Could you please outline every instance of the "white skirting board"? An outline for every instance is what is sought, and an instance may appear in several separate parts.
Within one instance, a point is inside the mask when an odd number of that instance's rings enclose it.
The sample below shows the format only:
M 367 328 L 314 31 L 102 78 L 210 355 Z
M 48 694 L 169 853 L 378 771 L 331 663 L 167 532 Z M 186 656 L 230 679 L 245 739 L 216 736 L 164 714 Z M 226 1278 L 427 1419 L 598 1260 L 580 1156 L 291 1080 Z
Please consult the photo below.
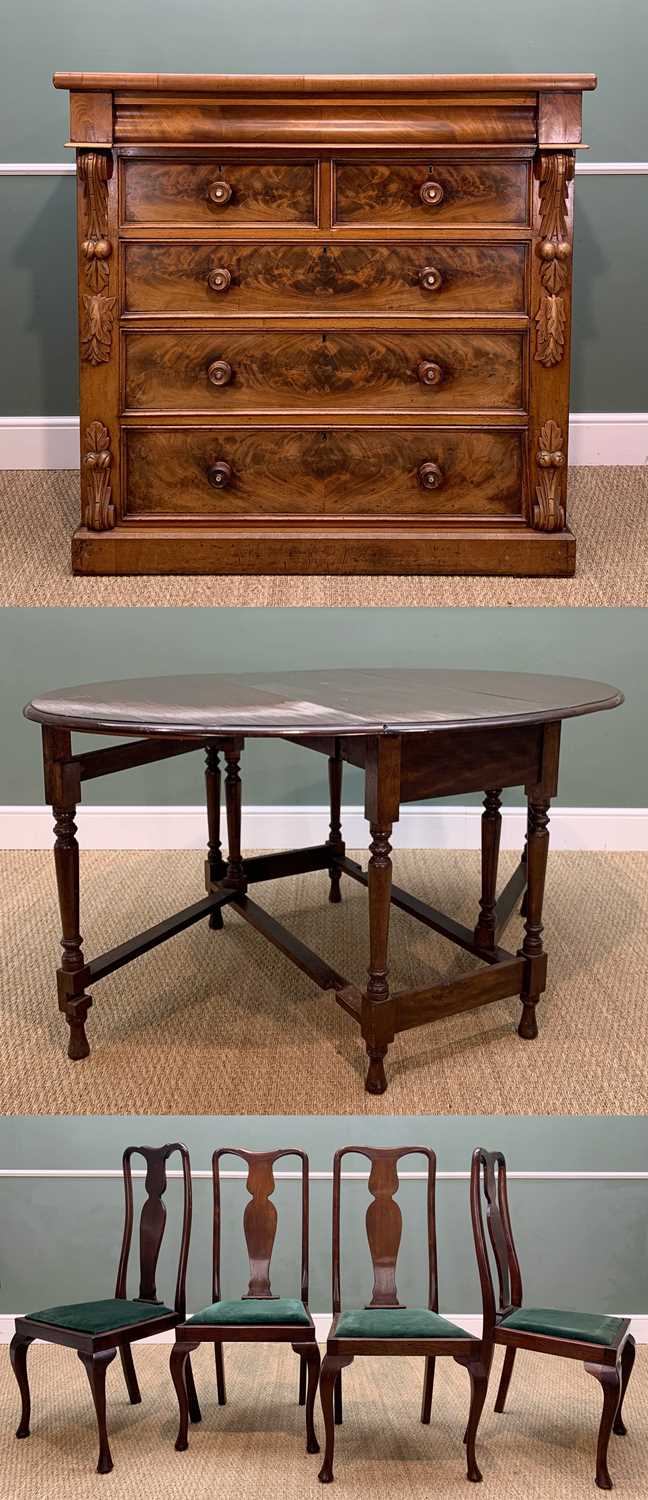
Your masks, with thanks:
M 205 809 L 201 806 L 80 806 L 77 816 L 79 842 L 82 849 L 166 850 L 183 849 L 204 850 L 207 838 Z M 626 852 L 648 852 L 648 808 L 571 808 L 556 806 L 550 814 L 551 849 Z M 405 807 L 394 829 L 392 841 L 394 848 L 479 849 L 481 806 Z M 243 809 L 243 844 L 247 849 L 274 849 L 306 846 L 327 840 L 329 815 L 326 805 L 310 806 L 248 806 Z M 0 806 L 0 850 L 50 849 L 53 841 L 53 821 L 49 807 L 31 806 Z M 361 806 L 346 806 L 341 813 L 344 836 L 349 848 L 367 848 L 371 837 Z M 524 840 L 526 811 L 518 807 L 502 809 L 502 849 L 520 850 Z M 223 821 L 223 843 L 227 840 Z
M 481 1332 L 482 1319 L 480 1314 L 447 1312 L 443 1311 L 444 1316 L 467 1332 L 479 1336 Z M 636 1315 L 617 1312 L 616 1316 L 631 1316 L 631 1332 L 638 1344 L 648 1344 L 648 1315 L 644 1314 Z M 328 1312 L 312 1312 L 319 1344 L 325 1344 L 332 1319 L 332 1314 Z M 14 1319 L 20 1314 L 2 1314 L 0 1318 L 0 1345 L 9 1344 L 14 1334 Z M 159 1343 L 170 1344 L 174 1342 L 175 1332 L 171 1331 L 138 1342 L 147 1343 Z
M 2 416 L 0 420 L 0 470 L 77 469 L 79 462 L 79 420 L 72 416 L 44 417 Z M 597 465 L 604 466 L 644 465 L 648 463 L 648 412 L 633 413 L 575 413 L 570 417 L 569 460 L 571 466 Z

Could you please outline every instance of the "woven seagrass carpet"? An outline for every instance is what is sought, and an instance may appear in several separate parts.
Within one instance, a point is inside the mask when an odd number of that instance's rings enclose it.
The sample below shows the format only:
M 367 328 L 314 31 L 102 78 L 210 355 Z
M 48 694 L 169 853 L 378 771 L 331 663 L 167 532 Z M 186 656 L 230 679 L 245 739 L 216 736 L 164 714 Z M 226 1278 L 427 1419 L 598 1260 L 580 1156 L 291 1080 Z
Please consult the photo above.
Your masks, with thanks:
M 29 1351 L 33 1404 L 31 1437 L 17 1442 L 18 1394 L 5 1349 L 0 1364 L 0 1467 L 6 1500 L 83 1500 L 108 1493 L 117 1500 L 254 1500 L 261 1494 L 296 1500 L 322 1495 L 317 1479 L 320 1457 L 305 1455 L 303 1413 L 297 1406 L 297 1358 L 286 1345 L 226 1347 L 227 1407 L 216 1407 L 213 1357 L 208 1345 L 192 1356 L 203 1421 L 190 1430 L 189 1450 L 176 1454 L 177 1407 L 168 1369 L 169 1346 L 135 1346 L 134 1354 L 143 1400 L 140 1406 L 128 1405 L 118 1358 L 108 1368 L 108 1421 L 114 1467 L 111 1477 L 97 1476 L 94 1416 L 85 1371 L 72 1351 L 36 1344 Z M 431 1426 L 419 1423 L 423 1360 L 363 1358 L 344 1371 L 344 1421 L 336 1440 L 335 1493 L 358 1500 L 374 1492 L 384 1500 L 449 1500 L 467 1495 L 462 1437 L 468 1406 L 468 1375 L 448 1358 L 437 1361 Z M 596 1438 L 601 1406 L 600 1386 L 577 1363 L 519 1352 L 505 1414 L 496 1416 L 493 1408 L 502 1355 L 497 1350 L 476 1450 L 483 1475 L 482 1495 L 504 1500 L 577 1500 L 597 1493 L 594 1483 Z M 610 1439 L 609 1467 L 619 1500 L 644 1500 L 648 1489 L 648 1350 L 640 1346 L 624 1409 L 627 1437 Z M 321 1444 L 324 1430 L 317 1400 L 316 1423 Z
M 551 852 L 544 915 L 549 961 L 549 988 L 539 1007 L 540 1036 L 533 1044 L 518 1039 L 519 1002 L 515 997 L 400 1034 L 388 1054 L 389 1091 L 380 1099 L 364 1092 L 365 1052 L 356 1023 L 236 914 L 226 910 L 223 931 L 210 931 L 204 921 L 98 983 L 87 1025 L 93 1055 L 75 1065 L 66 1059 L 67 1026 L 57 1010 L 55 976 L 60 932 L 52 857 L 47 851 L 0 855 L 4 975 L 0 999 L 0 1070 L 6 1113 L 439 1114 L 631 1114 L 648 1112 L 648 855 Z M 89 959 L 201 897 L 203 864 L 199 852 L 151 852 L 89 852 L 81 854 L 82 930 Z M 255 889 L 255 899 L 352 981 L 363 984 L 366 969 L 367 893 L 354 882 L 343 881 L 341 906 L 327 904 L 328 878 L 319 871 Z M 480 887 L 477 852 L 407 851 L 394 854 L 396 882 L 472 926 Z M 466 972 L 477 962 L 393 907 L 390 950 L 392 988 L 414 988 Z M 504 946 L 515 953 L 523 925 L 515 916 L 503 938 Z M 513 867 L 514 855 L 502 855 L 502 882 Z
M 574 579 L 368 578 L 241 577 L 73 578 L 70 568 L 70 539 L 79 517 L 79 488 L 77 471 L 7 471 L 0 473 L 0 604 L 23 606 L 185 605 L 254 606 L 385 606 L 645 606 L 648 602 L 648 467 L 593 467 L 572 469 L 569 481 L 569 518 L 577 540 L 577 575 Z

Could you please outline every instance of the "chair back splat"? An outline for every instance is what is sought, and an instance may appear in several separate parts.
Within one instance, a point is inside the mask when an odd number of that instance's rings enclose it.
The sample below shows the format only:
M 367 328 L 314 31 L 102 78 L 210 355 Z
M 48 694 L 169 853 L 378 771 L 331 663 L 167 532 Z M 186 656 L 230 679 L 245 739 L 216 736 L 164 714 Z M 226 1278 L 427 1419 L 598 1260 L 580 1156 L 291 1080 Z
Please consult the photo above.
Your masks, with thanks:
M 502 1152 L 491 1152 L 479 1147 L 473 1152 L 471 1171 L 471 1214 L 484 1311 L 484 1337 L 489 1333 L 502 1315 L 522 1305 L 522 1277 L 512 1232 L 507 1190 L 506 1162 Z M 496 1300 L 495 1290 L 484 1225 L 483 1201 L 486 1207 L 486 1224 L 497 1271 L 498 1295 Z
M 428 1258 L 428 1307 L 437 1313 L 438 1301 L 435 1203 L 436 1156 L 432 1150 L 423 1146 L 373 1149 L 361 1146 L 347 1146 L 337 1151 L 334 1158 L 333 1189 L 332 1296 L 334 1315 L 341 1311 L 340 1244 L 341 1173 L 343 1158 L 349 1154 L 363 1156 L 370 1161 L 368 1188 L 372 1200 L 367 1208 L 365 1222 L 374 1280 L 370 1308 L 400 1307 L 396 1283 L 396 1266 L 402 1234 L 402 1213 L 395 1199 L 400 1183 L 398 1164 L 403 1157 L 423 1154 L 427 1163 L 426 1183 Z
M 189 1155 L 185 1146 L 176 1142 L 159 1147 L 136 1146 L 128 1147 L 123 1154 L 123 1171 L 125 1202 L 125 1222 L 115 1292 L 116 1298 L 125 1298 L 127 1294 L 127 1275 L 134 1220 L 133 1187 L 131 1162 L 134 1155 L 142 1156 L 146 1163 L 145 1191 L 146 1197 L 140 1216 L 139 1231 L 139 1265 L 140 1275 L 138 1301 L 159 1302 L 156 1285 L 156 1271 L 167 1218 L 166 1208 L 163 1199 L 167 1186 L 167 1161 L 176 1153 L 180 1154 L 183 1177 L 183 1216 L 174 1304 L 175 1310 L 184 1318 L 186 1311 L 186 1276 L 192 1213 L 192 1187 Z
M 212 1298 L 215 1303 L 221 1300 L 221 1215 L 220 1163 L 223 1156 L 234 1156 L 244 1161 L 248 1167 L 247 1187 L 250 1197 L 243 1214 L 243 1228 L 250 1269 L 248 1288 L 243 1298 L 273 1299 L 270 1280 L 270 1266 L 277 1229 L 278 1213 L 272 1198 L 275 1187 L 274 1165 L 278 1160 L 288 1157 L 297 1157 L 301 1164 L 301 1298 L 307 1306 L 309 1289 L 309 1163 L 307 1154 L 296 1148 L 265 1152 L 251 1152 L 235 1148 L 222 1148 L 214 1152 L 212 1159 L 214 1205 Z

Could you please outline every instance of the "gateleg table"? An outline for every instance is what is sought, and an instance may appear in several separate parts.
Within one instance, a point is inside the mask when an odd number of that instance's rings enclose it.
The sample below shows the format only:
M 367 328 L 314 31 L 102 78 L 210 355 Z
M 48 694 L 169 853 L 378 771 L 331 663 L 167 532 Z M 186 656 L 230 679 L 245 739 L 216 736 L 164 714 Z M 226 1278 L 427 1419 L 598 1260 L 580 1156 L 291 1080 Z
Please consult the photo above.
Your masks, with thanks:
M 25 707 L 25 716 L 42 724 L 45 794 L 54 814 L 54 856 L 61 917 L 63 955 L 58 974 L 59 1006 L 70 1027 L 68 1056 L 76 1061 L 90 1054 L 85 1025 L 96 982 L 199 920 L 222 929 L 224 908 L 231 907 L 323 989 L 333 991 L 337 1002 L 359 1026 L 368 1053 L 367 1091 L 379 1095 L 386 1089 L 385 1057 L 396 1033 L 518 994 L 523 1004 L 517 1034 L 526 1041 L 537 1037 L 536 1005 L 546 986 L 547 957 L 543 945 L 542 909 L 547 861 L 549 806 L 557 791 L 561 720 L 618 707 L 624 695 L 609 684 L 567 677 L 472 670 L 360 668 L 264 673 L 172 676 L 99 683 L 42 694 Z M 192 751 L 205 751 L 208 840 L 204 898 L 98 957 L 85 958 L 80 931 L 79 853 L 75 820 L 83 782 Z M 481 892 L 471 928 L 393 884 L 390 840 L 402 803 L 483 791 Z M 240 758 L 247 738 L 281 739 L 328 758 L 330 827 L 328 839 L 315 847 L 242 857 Z M 368 973 L 365 988 L 358 987 L 305 945 L 250 897 L 251 886 L 322 868 L 329 872 L 331 902 L 339 902 L 342 875 L 362 883 L 368 892 Z M 391 992 L 387 976 L 390 905 L 396 906 L 484 962 L 481 968 L 462 977 L 410 991 Z M 345 762 L 365 771 L 365 813 L 372 831 L 367 870 L 347 856 L 341 826 L 342 770 Z M 518 866 L 499 896 L 496 891 L 503 788 L 525 788 L 528 808 L 526 841 Z M 502 931 L 519 902 L 526 924 L 521 948 L 515 954 L 499 946 Z M 124 737 L 124 743 L 73 754 L 72 733 Z M 224 758 L 228 854 L 224 859 L 220 841 L 221 754 Z

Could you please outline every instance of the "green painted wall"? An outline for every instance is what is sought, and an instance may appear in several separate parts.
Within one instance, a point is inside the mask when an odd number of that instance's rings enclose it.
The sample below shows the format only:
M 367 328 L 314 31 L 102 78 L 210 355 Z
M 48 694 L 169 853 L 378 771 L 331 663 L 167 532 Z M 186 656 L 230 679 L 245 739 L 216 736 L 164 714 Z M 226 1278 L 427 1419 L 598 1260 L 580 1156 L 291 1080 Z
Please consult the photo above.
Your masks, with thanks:
M 506 609 L 2 609 L 1 613 L 0 686 L 3 720 L 0 747 L 0 804 L 32 804 L 42 799 L 39 728 L 23 718 L 23 704 L 42 690 L 85 682 L 169 672 L 245 672 L 316 666 L 455 666 L 572 673 L 612 682 L 626 692 L 624 707 L 565 724 L 558 800 L 568 807 L 645 807 L 648 803 L 648 770 L 645 747 L 648 736 L 648 609 L 516 609 L 513 620 Z M 313 804 L 327 800 L 326 761 L 292 745 L 248 741 L 243 762 L 246 802 Z M 202 757 L 199 753 L 89 783 L 86 801 L 102 804 L 194 804 L 202 799 Z M 345 802 L 363 802 L 360 772 L 345 771 Z
M 591 0 L 546 0 L 539 6 L 519 6 L 519 0 L 494 0 L 488 7 L 461 0 L 444 9 L 421 0 L 332 0 L 320 8 L 293 0 L 242 0 L 235 6 L 203 0 L 158 0 L 153 29 L 147 0 L 112 0 L 109 25 L 93 28 L 101 15 L 83 0 L 28 0 L 14 5 L 0 76 L 0 151 L 4 161 L 61 161 L 67 136 L 67 99 L 49 84 L 53 68 L 246 72 L 336 71 L 596 71 L 600 88 L 584 100 L 584 136 L 596 161 L 646 158 L 643 63 L 648 41 L 648 12 L 643 0 L 618 0 L 614 6 L 591 5 Z M 60 415 L 77 411 L 72 179 L 4 178 L 0 180 L 0 306 L 5 344 L 12 354 L 0 364 L 0 415 Z M 575 411 L 648 410 L 648 372 L 644 355 L 646 335 L 645 246 L 648 235 L 648 202 L 643 177 L 578 180 L 573 407 Z
M 202 1118 L 0 1119 L 0 1169 L 117 1168 L 125 1144 L 183 1140 L 189 1148 L 194 1169 L 209 1170 L 212 1149 L 229 1144 L 258 1150 L 297 1144 L 308 1151 L 312 1170 L 330 1170 L 334 1149 L 345 1144 L 426 1144 L 436 1149 L 439 1171 L 466 1171 L 474 1145 L 503 1148 L 511 1171 L 646 1171 L 648 1119 L 473 1118 L 319 1119 L 314 1117 Z M 538 1304 L 615 1312 L 648 1313 L 648 1181 L 511 1182 L 511 1207 L 528 1299 Z M 0 1210 L 4 1227 L 0 1252 L 0 1312 L 26 1311 L 57 1302 L 111 1294 L 121 1231 L 122 1191 L 119 1180 L 0 1179 Z M 441 1307 L 450 1312 L 479 1312 L 481 1307 L 470 1228 L 467 1181 L 439 1182 L 437 1200 Z M 364 1182 L 343 1186 L 343 1293 L 349 1304 L 362 1305 L 370 1290 L 369 1265 L 363 1223 L 368 1196 Z M 405 1223 L 398 1278 L 400 1298 L 411 1306 L 425 1298 L 424 1185 L 403 1182 L 400 1195 Z M 330 1181 L 318 1180 L 311 1185 L 311 1308 L 323 1312 L 330 1307 Z M 210 1300 L 211 1184 L 205 1179 L 194 1182 L 194 1217 L 188 1286 L 188 1305 L 193 1310 Z M 274 1290 L 289 1296 L 297 1290 L 298 1184 L 278 1182 L 279 1229 L 273 1261 Z M 247 1196 L 243 1182 L 228 1182 L 224 1188 L 224 1293 L 237 1297 L 246 1289 L 240 1220 Z M 171 1296 L 174 1228 L 180 1204 L 180 1184 L 170 1183 L 167 1196 L 171 1239 L 160 1260 L 159 1294 Z M 349 1170 L 364 1170 L 361 1158 L 351 1158 Z M 230 1159 L 225 1168 L 242 1166 Z M 421 1166 L 415 1159 L 404 1168 Z
M 365 665 L 452 666 L 559 672 L 609 681 L 626 692 L 626 704 L 619 710 L 573 721 L 565 726 L 559 801 L 568 806 L 648 806 L 648 679 L 648 610 L 515 610 L 514 628 L 508 610 L 404 610 L 118 609 L 3 609 L 0 649 L 0 700 L 4 708 L 0 749 L 0 804 L 33 804 L 42 801 L 39 729 L 21 716 L 24 703 L 41 691 L 90 681 L 178 672 L 266 670 Z M 294 746 L 248 741 L 243 766 L 245 799 L 252 804 L 315 804 L 327 801 L 325 761 Z M 203 799 L 201 753 L 88 783 L 86 801 L 101 804 L 195 804 Z M 362 802 L 361 775 L 345 772 L 345 802 Z

